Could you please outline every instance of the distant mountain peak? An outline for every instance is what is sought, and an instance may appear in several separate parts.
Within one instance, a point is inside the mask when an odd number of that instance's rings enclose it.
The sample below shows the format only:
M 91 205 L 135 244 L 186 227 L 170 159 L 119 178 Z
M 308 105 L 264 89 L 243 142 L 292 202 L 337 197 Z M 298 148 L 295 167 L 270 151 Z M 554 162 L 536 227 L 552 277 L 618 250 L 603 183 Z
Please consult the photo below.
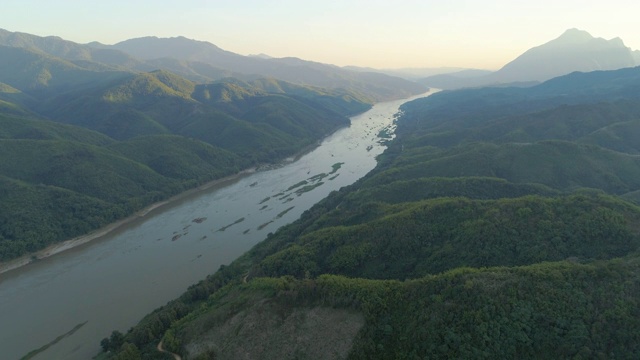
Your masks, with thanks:
M 614 38 L 609 40 L 609 43 L 612 45 L 617 46 L 621 46 L 626 47 L 626 46 L 623 41 L 620 37 L 616 37 Z
M 185 37 L 185 36 L 166 37 L 150 36 L 143 36 L 145 37 L 134 38 L 122 41 L 117 44 L 121 44 L 131 42 L 138 42 L 153 41 L 159 43 L 175 43 L 196 44 L 201 45 L 212 46 L 218 48 L 217 46 L 207 41 L 197 40 Z
M 453 74 L 443 77 L 428 78 L 421 82 L 428 86 L 453 88 L 508 84 L 515 86 L 526 86 L 577 71 L 586 72 L 601 70 L 613 70 L 640 65 L 640 51 L 633 51 L 618 37 L 609 40 L 598 37 L 593 37 L 589 32 L 575 28 L 570 28 L 563 32 L 559 37 L 540 45 L 529 49 L 494 73 L 481 77 L 470 79 L 463 79 Z
M 554 40 L 558 42 L 575 43 L 585 43 L 595 38 L 591 34 L 586 31 L 575 28 L 571 28 L 566 30 L 562 35 Z
M 626 47 L 620 38 L 616 38 L 609 40 L 594 37 L 586 31 L 573 28 L 565 31 L 561 36 L 544 44 L 530 49 L 509 63 L 492 75 L 496 82 L 531 81 L 542 81 L 575 71 L 585 72 L 599 70 L 611 70 L 635 66 L 635 61 L 630 49 Z
M 626 48 L 626 46 L 621 38 L 617 37 L 607 40 L 603 38 L 595 37 L 586 31 L 575 28 L 572 28 L 567 30 L 557 38 L 548 42 L 538 47 L 547 46 L 560 46 L 564 47 L 569 46 L 602 46 L 614 48 L 620 48 L 618 47 Z
M 251 54 L 247 56 L 251 57 L 265 59 L 273 59 L 273 57 L 269 55 L 262 53 L 258 53 L 260 54 Z
M 357 92 L 366 102 L 402 98 L 425 91 L 424 86 L 399 78 L 381 74 L 352 72 L 333 65 L 291 58 L 276 59 L 260 53 L 257 57 L 240 55 L 220 48 L 210 42 L 191 39 L 184 36 L 168 37 L 149 36 L 126 40 L 113 45 L 108 45 L 95 42 L 80 44 L 53 37 L 44 37 L 20 33 L 14 33 L 0 28 L 0 46 L 25 48 L 41 57 L 56 57 L 67 62 L 63 67 L 80 68 L 88 71 L 133 72 L 148 72 L 155 69 L 165 69 L 198 83 L 207 82 L 230 76 L 246 79 L 254 79 L 262 77 L 272 77 L 282 79 L 293 83 L 335 89 L 346 89 Z M 44 73 L 37 79 L 48 79 L 49 75 Z M 0 71 L 7 71 L 4 66 Z M 141 86 L 145 84 L 142 78 Z
M 226 52 L 210 42 L 190 39 L 183 36 L 171 37 L 163 38 L 155 36 L 147 36 L 145 37 L 135 38 L 126 40 L 113 45 L 113 48 L 123 51 L 145 60 L 173 57 L 180 54 L 179 58 L 190 60 L 201 60 L 213 55 Z

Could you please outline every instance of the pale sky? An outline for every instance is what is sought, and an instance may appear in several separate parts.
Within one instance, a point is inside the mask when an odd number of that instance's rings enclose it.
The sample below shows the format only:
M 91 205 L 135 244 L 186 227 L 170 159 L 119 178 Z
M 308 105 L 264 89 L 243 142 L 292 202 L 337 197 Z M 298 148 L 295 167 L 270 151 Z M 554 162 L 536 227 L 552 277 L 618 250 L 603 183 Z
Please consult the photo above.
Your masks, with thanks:
M 554 39 L 570 28 L 585 30 L 594 36 L 608 39 L 619 37 L 633 50 L 640 49 L 640 0 L 538 0 L 534 1 L 504 0 L 279 0 L 101 0 L 3 0 L 0 12 L 0 28 L 43 36 L 54 35 L 79 43 L 94 41 L 111 44 L 131 38 L 146 36 L 170 37 L 179 36 L 210 42 L 226 50 L 244 55 L 263 53 L 276 57 L 292 56 L 341 66 L 352 65 L 380 68 L 425 67 L 461 67 L 497 69 L 530 48 Z

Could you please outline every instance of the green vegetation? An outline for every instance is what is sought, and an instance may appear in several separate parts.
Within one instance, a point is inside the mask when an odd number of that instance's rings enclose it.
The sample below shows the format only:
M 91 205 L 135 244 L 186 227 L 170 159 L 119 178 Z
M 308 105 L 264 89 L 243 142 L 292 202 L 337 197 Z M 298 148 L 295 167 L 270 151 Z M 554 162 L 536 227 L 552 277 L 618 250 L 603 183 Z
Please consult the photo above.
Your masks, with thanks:
M 267 197 L 265 198 L 258 203 L 259 205 L 263 204 L 271 199 L 271 197 Z
M 308 182 L 306 179 L 295 184 L 290 186 L 286 191 L 290 191 L 304 185 L 308 184 Z
M 49 343 L 37 349 L 30 352 L 21 358 L 21 360 L 28 360 L 36 356 L 50 347 L 54 345 L 65 338 L 72 335 L 86 324 L 86 321 L 77 325 L 72 329 L 68 332 L 64 334 L 59 336 L 55 339 Z
M 276 218 L 280 218 L 284 216 L 284 215 L 296 207 L 291 206 L 293 207 L 290 207 L 284 210 L 277 214 Z
M 250 309 L 254 298 L 273 304 L 309 310 L 319 305 L 336 309 L 355 309 L 365 316 L 365 324 L 355 339 L 348 358 L 357 359 L 421 358 L 633 358 L 638 352 L 638 287 L 634 285 L 637 281 L 638 257 L 631 257 L 611 261 L 580 264 L 568 261 L 538 264 L 524 267 L 477 269 L 466 268 L 406 281 L 367 280 L 327 275 L 305 280 L 258 278 L 246 284 L 226 288 L 209 299 L 204 307 L 175 325 L 173 332 L 182 334 L 186 345 L 201 342 L 194 334 L 213 333 L 224 320 L 240 313 L 238 309 Z M 219 336 L 209 343 L 216 345 Z
M 100 227 L 111 223 L 127 214 L 123 204 L 116 204 L 54 186 L 41 184 L 33 185 L 20 181 L 0 176 L 0 242 L 0 260 L 5 261 L 32 252 L 36 251 L 56 242 L 82 235 Z
M 0 46 L 5 45 L 62 62 L 65 66 L 94 71 L 147 71 L 155 69 L 162 69 L 198 83 L 207 83 L 231 77 L 243 79 L 262 91 L 272 93 L 287 93 L 302 98 L 309 98 L 336 112 L 343 110 L 356 111 L 363 102 L 370 104 L 377 101 L 405 98 L 425 91 L 424 86 L 401 78 L 370 72 L 351 71 L 330 65 L 296 59 L 267 60 L 235 54 L 221 49 L 210 43 L 183 38 L 163 39 L 142 38 L 128 40 L 112 46 L 102 45 L 98 46 L 79 44 L 52 36 L 43 37 L 22 33 L 15 33 L 0 29 Z M 50 76 L 45 73 L 39 76 L 54 83 L 61 81 L 55 68 L 46 67 Z M 39 66 L 31 66 L 24 74 L 39 73 Z M 305 86 L 301 87 L 279 80 L 284 80 Z M 12 58 L 2 53 L 2 60 Z M 231 91 L 229 95 L 233 96 L 237 92 Z M 4 65 L 8 70 L 16 70 Z M 238 83 L 244 82 L 236 79 Z
M 570 262 L 546 263 L 524 267 L 480 269 L 465 268 L 404 282 L 358 279 L 326 275 L 314 279 L 296 280 L 289 278 L 257 278 L 247 284 L 224 288 L 206 301 L 206 305 L 176 324 L 172 333 L 181 333 L 186 344 L 202 342 L 197 335 L 206 333 L 212 334 L 229 318 L 241 314 L 240 309 L 251 309 L 254 303 L 261 301 L 274 307 L 293 308 L 309 312 L 317 306 L 339 309 L 354 309 L 364 314 L 365 324 L 355 339 L 348 357 L 356 359 L 417 358 L 500 358 L 523 357 L 530 358 L 601 357 L 631 358 L 638 352 L 637 333 L 639 327 L 637 306 L 638 286 L 631 285 L 637 280 L 638 261 L 636 257 L 611 261 L 580 264 Z M 291 316 L 282 310 L 270 310 L 289 322 Z M 214 340 L 223 337 L 219 336 L 208 344 L 222 346 Z
M 444 198 L 390 207 L 379 206 L 374 210 L 351 213 L 341 209 L 325 215 L 339 225 L 328 226 L 329 220 L 324 220 L 322 229 L 300 236 L 294 245 L 290 245 L 267 257 L 253 271 L 254 275 L 277 277 L 287 275 L 316 277 L 321 274 L 338 274 L 376 279 L 396 279 L 415 278 L 464 266 L 480 267 L 525 265 L 545 261 L 559 261 L 570 257 L 580 260 L 611 258 L 624 255 L 636 249 L 638 245 L 637 233 L 628 228 L 628 223 L 637 223 L 640 219 L 639 209 L 606 197 L 571 196 L 552 199 L 533 197 L 486 201 Z M 378 218 L 372 218 L 377 211 Z
M 393 133 L 390 128 L 385 128 L 381 130 L 380 130 L 378 134 L 378 137 L 384 141 L 392 138 Z
M 246 219 L 243 217 L 238 219 L 232 223 L 224 226 L 217 230 L 222 232 L 236 224 L 243 222 Z
M 339 353 L 352 359 L 423 358 L 637 358 L 640 354 L 639 289 L 640 193 L 640 107 L 638 103 L 640 68 L 569 75 L 529 88 L 489 88 L 444 92 L 405 104 L 393 137 L 389 128 L 381 132 L 389 145 L 375 170 L 357 183 L 337 191 L 303 214 L 298 221 L 271 234 L 249 252 L 188 289 L 182 296 L 151 313 L 125 334 L 115 332 L 101 343 L 109 358 L 163 358 L 155 347 L 162 338 L 169 350 L 193 358 L 213 358 L 232 348 L 217 345 L 252 333 L 229 327 L 233 319 L 263 319 L 279 331 L 264 332 L 274 354 L 318 358 L 300 334 L 323 340 L 336 333 L 346 340 Z M 327 90 L 269 79 L 250 80 L 226 79 L 202 85 L 166 71 L 135 73 L 88 61 L 71 61 L 31 50 L 0 46 L 0 261 L 11 259 L 93 230 L 179 192 L 256 165 L 296 154 L 339 126 L 348 124 L 346 116 L 366 110 L 374 98 L 394 96 L 386 87 L 367 90 L 366 77 L 372 77 L 368 85 L 384 81 L 364 72 L 348 88 Z M 225 73 L 208 65 L 171 63 L 172 67 L 201 79 Z M 287 190 L 300 195 L 336 172 L 342 163 L 335 163 L 332 172 L 315 175 Z M 321 331 L 303 324 L 319 312 L 328 318 L 350 320 L 332 322 Z M 336 80 L 319 66 L 318 77 L 326 83 Z M 209 334 L 204 353 L 195 350 Z M 293 193 L 273 196 L 287 202 Z M 260 348 L 260 337 L 247 341 Z M 99 54 L 88 51 L 85 60 Z
M 339 162 L 332 165 L 332 171 L 328 174 L 330 175 L 336 173 L 344 164 L 344 162 Z
M 298 196 L 302 195 L 304 193 L 311 191 L 316 188 L 324 184 L 323 182 L 317 182 L 317 183 L 309 185 L 307 185 L 297 189 L 295 192 Z
M 196 140 L 174 135 L 151 135 L 136 138 L 114 144 L 109 148 L 127 157 L 142 163 L 163 176 L 175 179 L 195 181 L 199 183 L 233 174 L 248 166 L 248 162 L 244 161 L 236 155 L 232 153 Z
M 352 359 L 493 358 L 636 358 L 640 355 L 639 286 L 640 207 L 635 204 L 640 198 L 640 172 L 636 134 L 640 134 L 640 113 L 637 101 L 640 68 L 619 71 L 569 75 L 529 89 L 489 88 L 442 93 L 406 104 L 397 122 L 396 138 L 390 141 L 375 170 L 354 184 L 333 193 L 305 213 L 295 222 L 282 228 L 228 266 L 224 266 L 179 297 L 146 317 L 124 337 L 145 355 L 154 356 L 153 344 L 163 338 L 172 342 L 172 350 L 188 358 L 227 356 L 238 344 L 223 333 L 234 330 L 256 343 L 262 341 L 232 324 L 239 319 L 252 319 L 248 314 L 263 313 L 279 315 L 279 324 L 294 323 L 299 327 L 319 309 L 346 310 L 363 315 L 364 321 L 356 335 L 343 333 L 350 350 L 344 357 Z M 289 335 L 268 338 L 292 353 L 301 346 L 300 333 Z M 323 339 L 327 330 L 304 328 L 304 335 Z M 346 323 L 329 328 L 328 332 L 347 329 Z M 318 354 L 298 353 L 301 358 L 318 358 Z M 317 182 L 328 175 L 321 174 L 308 180 Z M 362 324 L 355 317 L 349 323 Z M 270 324 L 267 315 L 259 318 Z
M 346 116 L 366 110 L 371 106 L 354 93 L 344 90 L 328 90 L 271 80 L 244 81 L 229 79 L 209 84 L 198 84 L 164 70 L 142 73 L 134 73 L 87 61 L 73 62 L 28 49 L 0 46 L 0 154 L 0 262 L 40 250 L 51 244 L 82 235 L 130 215 L 155 202 L 164 200 L 183 191 L 263 163 L 276 162 L 300 152 L 337 128 L 349 124 Z
M 270 224 L 274 222 L 273 221 L 269 221 L 267 222 L 262 224 L 257 227 L 257 230 L 261 230 L 263 229 Z

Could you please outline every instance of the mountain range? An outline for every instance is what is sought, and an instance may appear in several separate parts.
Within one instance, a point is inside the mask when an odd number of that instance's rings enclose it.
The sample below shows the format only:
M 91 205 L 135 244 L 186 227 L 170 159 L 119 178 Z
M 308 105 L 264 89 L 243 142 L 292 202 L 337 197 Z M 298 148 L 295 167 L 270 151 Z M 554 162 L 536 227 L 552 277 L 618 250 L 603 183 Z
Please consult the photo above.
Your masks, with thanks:
M 166 38 L 148 37 L 127 40 L 114 45 L 105 45 L 95 42 L 88 44 L 79 44 L 56 37 L 40 37 L 29 34 L 0 30 L 0 45 L 23 48 L 38 53 L 66 60 L 79 66 L 143 72 L 161 69 L 169 71 L 193 81 L 202 83 L 221 79 L 227 77 L 234 77 L 244 80 L 254 80 L 258 78 L 271 77 L 297 84 L 328 88 L 341 88 L 359 93 L 371 101 L 378 101 L 405 97 L 423 92 L 424 86 L 399 78 L 373 72 L 356 72 L 325 64 L 293 58 L 268 58 L 239 55 L 222 49 L 208 42 L 192 40 L 184 37 Z
M 24 49 L 0 47 L 0 58 L 6 62 L 0 71 L 0 79 L 5 82 L 0 91 L 0 148 L 3 155 L 0 166 L 0 259 L 4 261 L 39 250 L 56 242 L 73 238 L 132 214 L 143 207 L 198 185 L 262 163 L 274 162 L 304 149 L 336 129 L 349 124 L 347 115 L 364 111 L 371 106 L 345 92 L 300 86 L 271 79 L 257 80 L 251 83 L 232 79 L 200 85 L 163 70 L 146 73 L 133 73 L 114 71 L 92 72 L 63 60 L 42 56 Z M 18 67 L 23 77 L 11 75 Z
M 575 29 L 569 29 L 556 39 L 528 50 L 498 70 L 487 74 L 477 73 L 472 75 L 462 72 L 433 76 L 424 78 L 418 81 L 428 86 L 446 89 L 469 87 L 516 85 L 527 86 L 576 71 L 587 72 L 599 70 L 613 70 L 640 65 L 640 50 L 633 51 L 624 45 L 623 41 L 619 38 L 608 40 L 593 37 L 586 31 Z
M 315 359 L 478 358 L 636 358 L 640 353 L 638 300 L 640 296 L 640 163 L 637 137 L 640 133 L 640 67 L 605 71 L 574 72 L 528 88 L 494 87 L 445 91 L 402 105 L 395 136 L 373 170 L 359 181 L 328 196 L 290 225 L 284 226 L 241 257 L 188 289 L 183 295 L 151 313 L 125 334 L 115 331 L 101 342 L 106 356 L 158 357 L 157 344 L 162 341 L 166 349 L 189 359 L 254 357 Z
M 362 92 L 350 86 L 329 88 L 298 84 L 255 75 L 243 75 L 239 78 L 227 77 L 232 71 L 214 69 L 212 65 L 191 63 L 183 69 L 196 69 L 220 79 L 196 82 L 115 49 L 103 49 L 74 43 L 55 37 L 45 38 L 0 30 L 0 65 L 0 146 L 3 155 L 0 166 L 0 260 L 4 261 L 39 250 L 58 241 L 73 238 L 132 214 L 143 207 L 203 183 L 264 163 L 274 162 L 301 151 L 336 129 L 349 124 L 348 116 L 368 110 L 375 99 L 408 95 L 423 91 L 423 86 L 397 78 L 373 74 L 371 83 L 359 74 L 362 83 L 346 75 L 340 80 L 366 88 Z M 208 51 L 215 47 L 181 39 L 182 43 L 203 47 Z M 159 59 L 157 63 L 182 64 L 187 60 Z
M 322 200 L 293 223 L 276 231 L 241 257 L 191 287 L 178 298 L 151 313 L 125 334 L 115 331 L 101 342 L 104 358 L 131 359 L 171 357 L 158 351 L 158 344 L 189 359 L 254 357 L 277 358 L 637 358 L 640 354 L 640 256 L 640 158 L 640 67 L 633 67 L 638 56 L 617 39 L 605 41 L 573 28 L 557 39 L 530 50 L 493 74 L 464 69 L 454 77 L 472 86 L 521 83 L 529 87 L 496 86 L 442 92 L 402 105 L 394 137 L 370 174 Z M 259 164 L 274 162 L 307 148 L 380 99 L 392 99 L 424 91 L 424 86 L 399 78 L 291 58 L 234 55 L 209 43 L 182 38 L 139 38 L 113 45 L 73 43 L 56 37 L 40 37 L 1 30 L 0 41 L 0 261 L 13 259 L 106 225 L 185 190 Z
M 516 85 L 528 86 L 575 71 L 612 70 L 640 65 L 640 50 L 632 51 L 618 38 L 607 40 L 594 37 L 584 30 L 569 29 L 556 39 L 528 50 L 495 72 L 485 70 L 457 68 L 389 69 L 384 70 L 351 66 L 341 67 L 293 58 L 274 58 L 263 54 L 259 56 L 244 56 L 224 50 L 208 42 L 188 39 L 184 37 L 165 38 L 147 37 L 126 40 L 113 45 L 105 45 L 97 42 L 78 44 L 55 37 L 42 37 L 0 29 L 0 45 L 20 47 L 66 60 L 80 66 L 102 67 L 114 70 L 143 72 L 163 69 L 199 83 L 233 77 L 248 81 L 263 77 L 272 77 L 294 83 L 329 88 L 342 88 L 359 93 L 370 102 L 403 97 L 423 91 L 424 87 L 417 85 L 413 80 L 426 86 L 447 89 L 467 87 Z

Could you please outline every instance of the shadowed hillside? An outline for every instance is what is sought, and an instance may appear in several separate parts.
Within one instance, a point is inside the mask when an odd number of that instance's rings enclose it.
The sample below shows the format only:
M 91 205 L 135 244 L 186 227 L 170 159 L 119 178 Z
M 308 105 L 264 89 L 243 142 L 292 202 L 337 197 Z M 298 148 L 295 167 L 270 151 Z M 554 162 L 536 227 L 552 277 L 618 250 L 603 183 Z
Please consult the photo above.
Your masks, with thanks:
M 43 37 L 0 29 L 0 45 L 22 49 L 42 55 L 58 58 L 85 69 L 139 72 L 147 72 L 159 69 L 166 70 L 198 83 L 205 83 L 229 77 L 241 78 L 249 81 L 258 78 L 271 77 L 302 85 L 307 85 L 359 93 L 359 97 L 365 97 L 369 103 L 385 100 L 404 98 L 424 92 L 426 88 L 420 84 L 397 77 L 371 72 L 360 72 L 343 69 L 336 66 L 292 58 L 278 59 L 244 56 L 227 51 L 207 42 L 188 39 L 183 37 L 167 38 L 148 37 L 127 40 L 114 45 L 106 45 L 95 42 L 85 45 L 72 42 L 53 36 Z
M 633 358 L 638 355 L 637 284 L 640 208 L 633 202 L 640 190 L 640 164 L 632 134 L 638 131 L 637 68 L 614 71 L 568 75 L 529 89 L 495 88 L 444 92 L 403 105 L 396 135 L 372 172 L 354 184 L 335 192 L 303 214 L 299 220 L 282 228 L 228 266 L 224 266 L 173 301 L 151 313 L 123 337 L 126 346 L 146 357 L 155 355 L 154 344 L 161 340 L 187 359 L 226 358 L 241 345 L 225 336 L 224 331 L 246 332 L 233 319 L 254 319 L 258 311 L 264 321 L 279 313 L 283 324 L 300 331 L 294 335 L 285 331 L 270 339 L 291 353 L 305 344 L 298 335 L 324 337 L 326 327 L 306 328 L 304 323 L 317 311 L 326 311 L 333 316 L 344 316 L 346 310 L 364 317 L 364 326 L 357 317 L 329 328 L 333 332 L 342 331 L 351 348 L 335 358 L 364 359 L 411 358 L 598 358 Z M 123 335 L 116 332 L 102 343 L 104 350 L 117 350 Z M 319 353 L 299 352 L 301 359 L 330 355 L 330 350 Z M 362 326 L 355 336 L 348 330 Z
M 260 164 L 275 162 L 306 149 L 338 128 L 349 124 L 348 116 L 367 110 L 371 106 L 368 99 L 355 92 L 296 85 L 274 79 L 256 79 L 249 82 L 231 78 L 201 85 L 164 70 L 141 73 L 126 71 L 92 61 L 95 50 L 56 38 L 44 38 L 1 32 L 2 39 L 21 47 L 0 46 L 0 149 L 3 155 L 0 164 L 2 215 L 0 221 L 0 260 L 4 261 L 39 250 L 54 243 L 84 234 L 130 215 L 155 202 L 164 200 L 181 192 Z M 76 59 L 71 60 L 53 56 L 49 53 Z
M 544 44 L 531 48 L 496 71 L 488 74 L 480 74 L 472 76 L 465 72 L 431 76 L 417 81 L 427 86 L 445 89 L 452 89 L 487 86 L 502 86 L 509 85 L 526 87 L 555 77 L 577 72 L 587 72 L 618 69 L 633 67 L 640 65 L 637 53 L 626 46 L 620 38 L 616 38 L 608 40 L 591 36 L 588 32 L 574 28 L 566 30 L 561 36 Z

